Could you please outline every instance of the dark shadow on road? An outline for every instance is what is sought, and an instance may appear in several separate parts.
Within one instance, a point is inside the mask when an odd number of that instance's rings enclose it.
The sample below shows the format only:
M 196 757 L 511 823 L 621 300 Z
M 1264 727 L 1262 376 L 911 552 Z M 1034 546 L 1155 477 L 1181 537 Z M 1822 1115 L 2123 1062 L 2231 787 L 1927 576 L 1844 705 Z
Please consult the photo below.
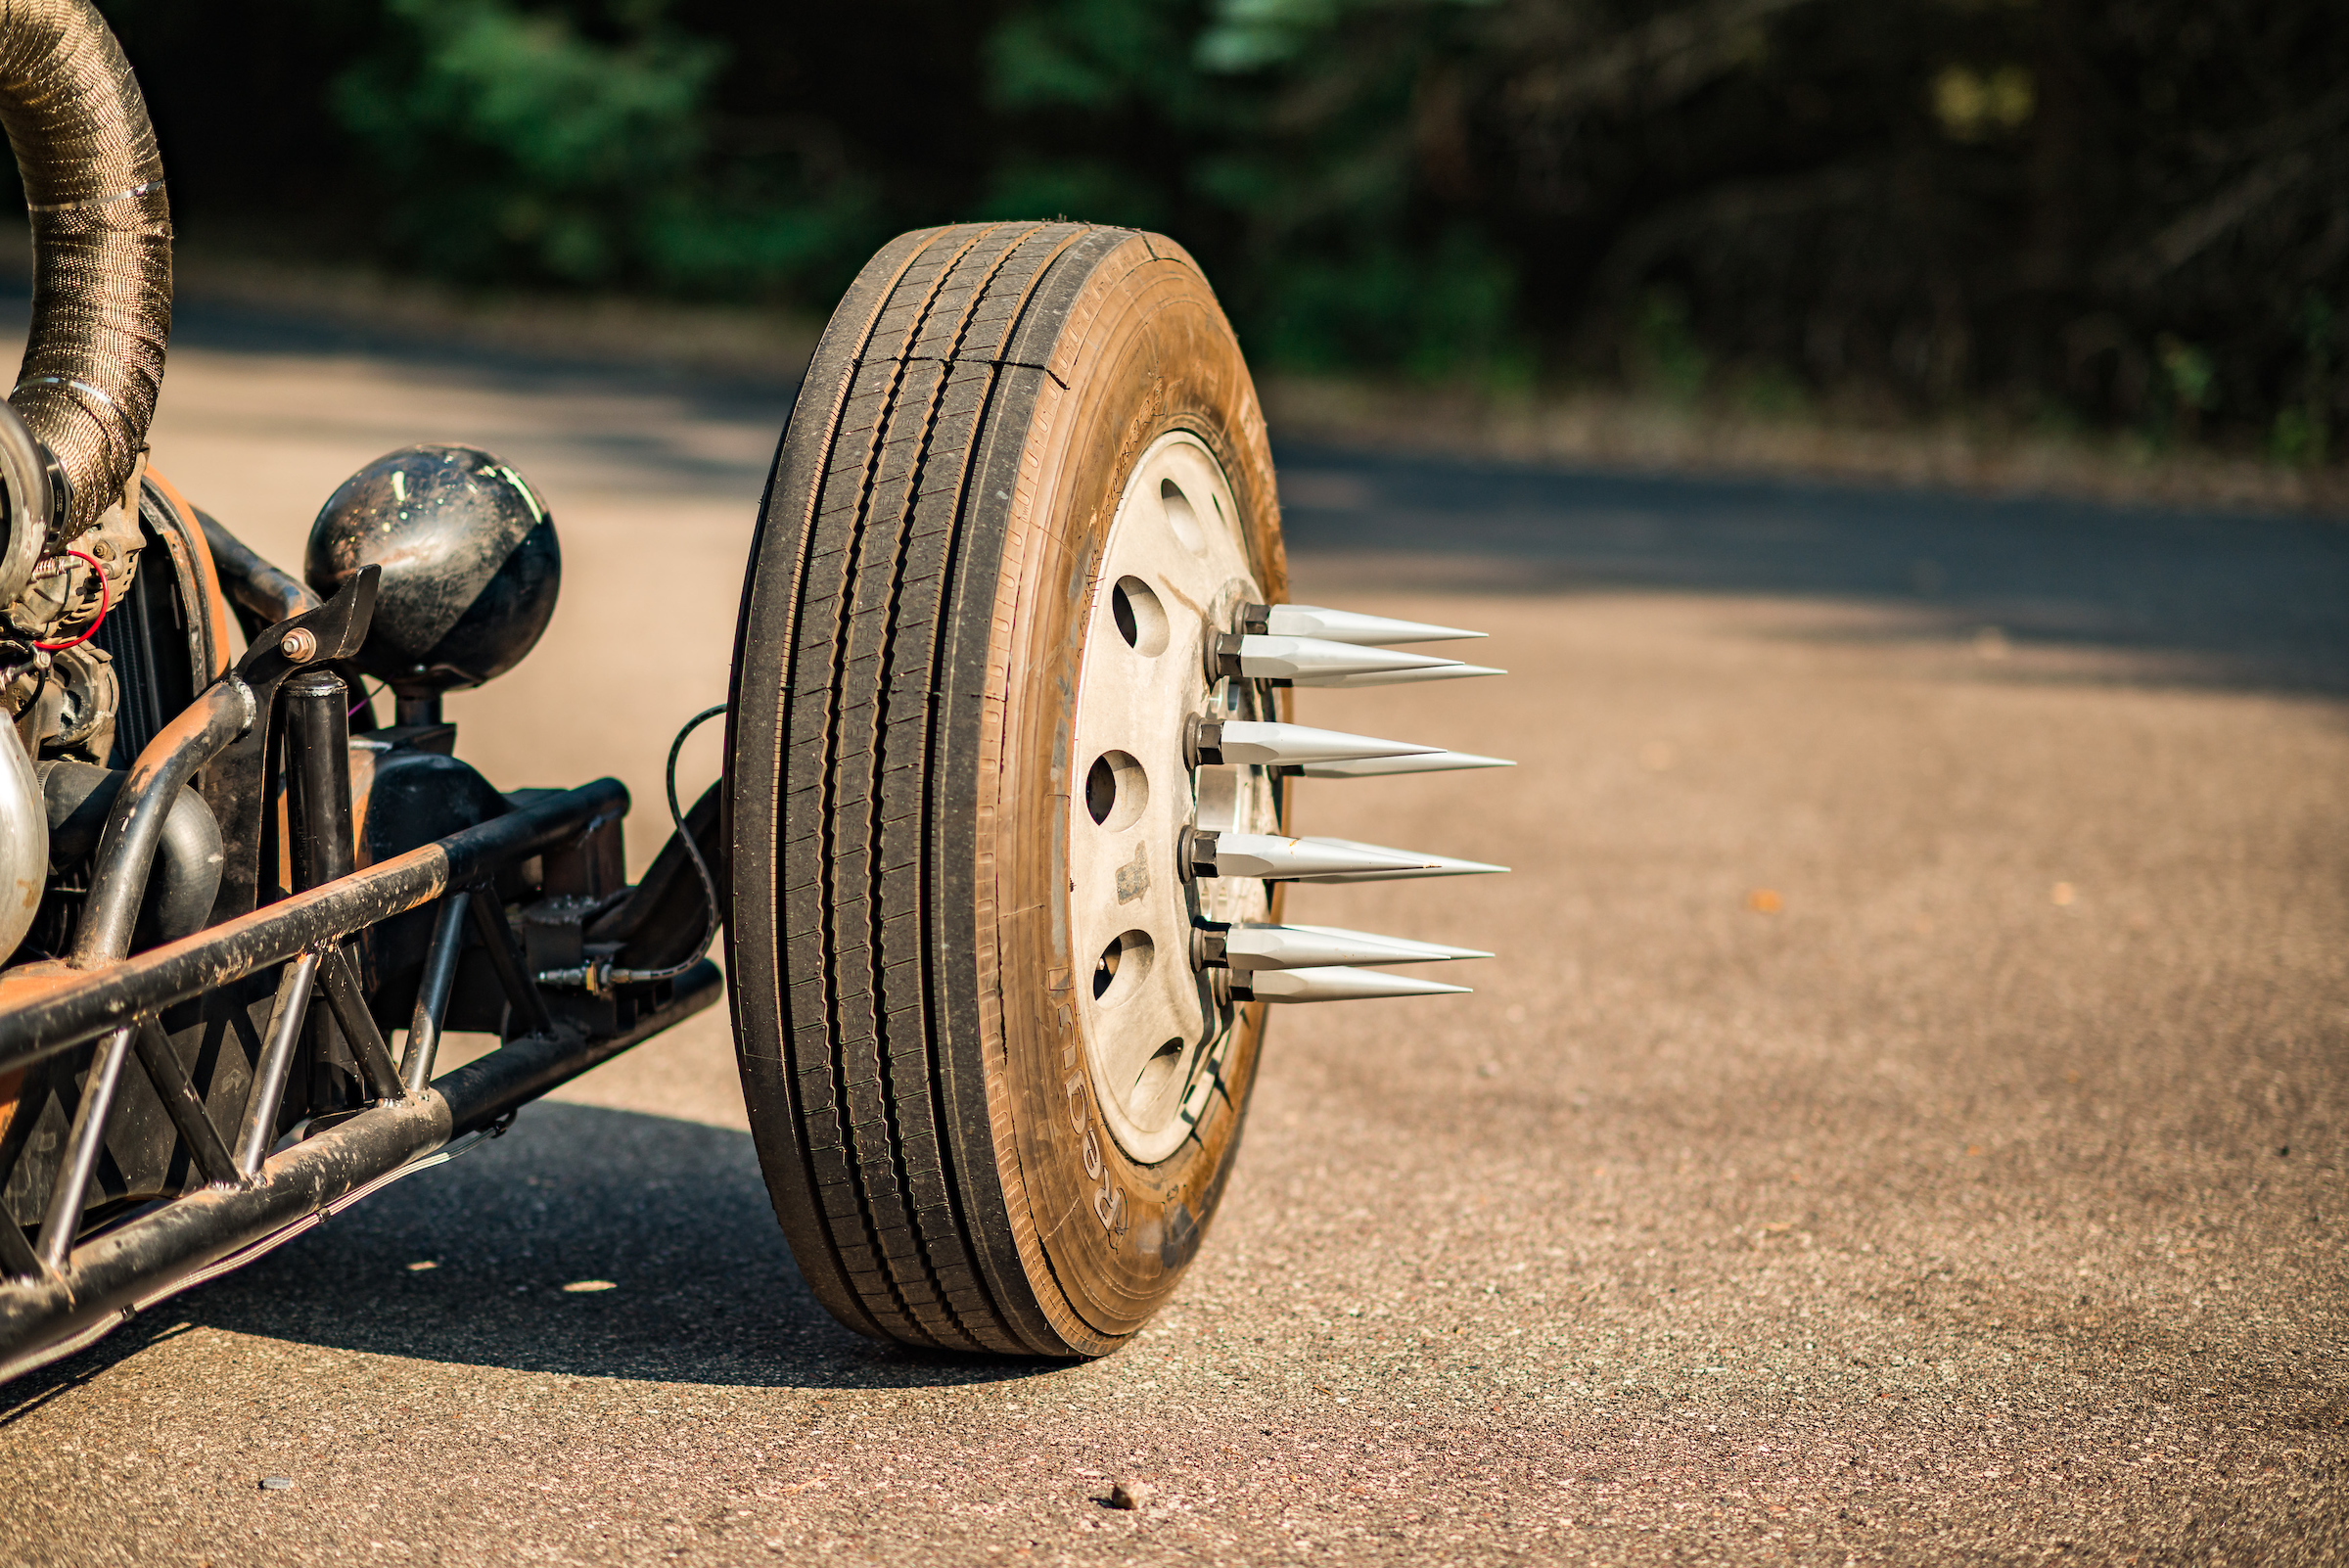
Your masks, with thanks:
M 1526 466 L 1376 455 L 1325 447 L 1279 448 L 1285 532 L 1302 591 L 1323 577 L 1355 587 L 1551 594 L 1657 591 L 1809 598 L 1897 606 L 1954 634 L 1997 624 L 2009 639 L 2164 655 L 2163 679 L 2280 690 L 2349 692 L 2349 525 L 2326 519 L 2116 507 L 2055 498 L 2006 498 L 1829 484 L 1571 472 Z
M 420 1360 L 574 1375 L 731 1386 L 901 1388 L 988 1383 L 1033 1377 L 1067 1363 L 994 1360 L 873 1344 L 837 1325 L 803 1284 L 772 1214 L 748 1134 L 668 1118 L 562 1103 L 529 1106 L 508 1135 L 394 1184 L 248 1268 L 173 1299 L 84 1353 L 11 1384 L 0 1407 L 1 1423 L 189 1325 Z M 566 1290 L 564 1286 L 603 1280 L 611 1289 Z

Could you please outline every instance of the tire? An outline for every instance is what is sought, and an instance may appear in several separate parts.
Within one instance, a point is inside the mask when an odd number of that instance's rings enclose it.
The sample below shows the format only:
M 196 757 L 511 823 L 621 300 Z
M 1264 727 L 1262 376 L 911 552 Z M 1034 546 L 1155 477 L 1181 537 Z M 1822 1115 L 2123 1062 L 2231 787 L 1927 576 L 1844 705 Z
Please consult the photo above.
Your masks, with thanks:
M 1209 680 L 1206 648 L 1242 604 L 1286 597 L 1277 503 L 1264 422 L 1240 349 L 1203 276 L 1182 249 L 1158 236 L 1067 222 L 939 228 L 899 237 L 868 263 L 830 321 L 797 399 L 764 499 L 739 623 L 728 745 L 729 973 L 749 1119 L 777 1216 L 811 1291 L 848 1327 L 910 1345 L 1041 1357 L 1098 1357 L 1134 1335 L 1177 1285 L 1230 1176 L 1263 1038 L 1264 1006 L 1239 1004 L 1189 960 L 1196 920 L 1271 918 L 1266 884 L 1187 881 L 1176 845 L 1195 810 L 1254 832 L 1279 827 L 1279 785 L 1262 769 L 1188 769 L 1182 723 L 1211 701 L 1239 715 L 1272 717 L 1267 687 Z M 1133 573 L 1104 580 L 1113 537 Z

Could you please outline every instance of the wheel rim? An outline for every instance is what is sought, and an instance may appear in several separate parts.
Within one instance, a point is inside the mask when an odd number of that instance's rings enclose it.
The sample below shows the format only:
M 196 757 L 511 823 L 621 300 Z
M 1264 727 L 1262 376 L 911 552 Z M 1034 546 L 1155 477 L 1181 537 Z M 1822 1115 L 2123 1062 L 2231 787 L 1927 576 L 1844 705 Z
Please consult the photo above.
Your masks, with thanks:
M 1094 1093 L 1112 1134 L 1132 1160 L 1153 1165 L 1178 1151 L 1212 1093 L 1236 1020 L 1227 986 L 1193 962 L 1193 936 L 1200 922 L 1262 922 L 1270 910 L 1267 884 L 1234 877 L 1190 881 L 1177 861 L 1182 829 L 1278 832 L 1279 785 L 1262 766 L 1190 766 L 1185 733 L 1197 717 L 1270 718 L 1267 691 L 1257 682 L 1210 678 L 1208 653 L 1217 634 L 1230 629 L 1238 606 L 1265 597 L 1248 562 L 1234 491 L 1213 454 L 1195 437 L 1179 432 L 1155 441 L 1133 468 L 1104 546 L 1087 618 L 1071 750 L 1073 782 L 1067 827 L 1069 922 L 1081 1030 Z

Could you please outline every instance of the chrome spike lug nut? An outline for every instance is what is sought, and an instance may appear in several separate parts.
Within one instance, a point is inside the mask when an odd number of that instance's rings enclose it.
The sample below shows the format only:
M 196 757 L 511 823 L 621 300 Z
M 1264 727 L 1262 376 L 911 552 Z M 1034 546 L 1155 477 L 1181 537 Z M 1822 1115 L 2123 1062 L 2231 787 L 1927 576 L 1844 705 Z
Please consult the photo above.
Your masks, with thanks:
M 1231 992 L 1235 999 L 1284 1003 L 1382 998 L 1412 995 L 1467 993 L 1467 988 L 1351 967 L 1314 967 L 1284 970 L 1266 970 L 1234 974 Z
M 1413 854 L 1414 866 L 1389 869 L 1377 867 L 1309 874 L 1295 880 L 1322 883 L 1348 883 L 1424 877 L 1502 873 L 1508 870 L 1506 866 L 1434 854 Z M 1350 852 L 1399 853 L 1379 846 L 1338 839 L 1317 839 L 1311 842 L 1322 847 L 1322 852 L 1334 857 Z
M 1297 766 L 1345 760 L 1397 759 L 1418 755 L 1445 755 L 1435 748 L 1286 723 L 1229 720 L 1197 722 L 1193 732 L 1198 763 L 1271 766 Z
M 1344 779 L 1451 770 L 1515 766 L 1513 761 L 1447 751 L 1434 751 L 1418 754 L 1305 761 L 1295 770 L 1306 778 Z
M 1290 677 L 1289 684 L 1296 687 L 1330 688 L 1350 688 L 1395 684 L 1424 680 L 1438 680 L 1505 674 L 1507 670 L 1454 662 L 1438 662 L 1422 667 L 1359 672 L 1335 672 Z
M 1438 874 L 1444 858 L 1361 844 L 1317 839 L 1192 830 L 1183 849 L 1183 860 L 1197 877 L 1239 877 L 1266 880 L 1322 880 L 1338 876 L 1362 874 L 1408 875 L 1425 871 Z
M 1217 936 L 1223 964 L 1236 971 L 1257 971 L 1371 963 L 1381 964 L 1483 958 L 1494 956 L 1488 952 L 1339 928 L 1280 925 L 1239 926 Z
M 1371 677 L 1398 671 L 1422 671 L 1459 667 L 1459 661 L 1313 638 L 1264 635 L 1225 635 L 1215 639 L 1215 674 L 1231 678 L 1284 680 L 1296 683 L 1325 683 L 1331 677 Z
M 1244 633 L 1304 637 L 1358 645 L 1388 645 L 1422 642 L 1484 639 L 1487 633 L 1299 604 L 1242 606 L 1239 628 Z

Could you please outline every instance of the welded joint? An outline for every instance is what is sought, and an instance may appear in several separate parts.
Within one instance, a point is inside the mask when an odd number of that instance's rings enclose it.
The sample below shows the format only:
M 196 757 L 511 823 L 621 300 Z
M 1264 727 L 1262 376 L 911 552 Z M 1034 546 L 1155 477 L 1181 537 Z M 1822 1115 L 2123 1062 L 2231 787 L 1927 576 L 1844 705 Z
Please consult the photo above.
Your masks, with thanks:
M 321 961 L 329 1009 L 349 1044 L 370 1089 L 379 1100 L 406 1098 L 407 1088 L 366 1002 L 346 950 L 339 944 L 325 951 Z

